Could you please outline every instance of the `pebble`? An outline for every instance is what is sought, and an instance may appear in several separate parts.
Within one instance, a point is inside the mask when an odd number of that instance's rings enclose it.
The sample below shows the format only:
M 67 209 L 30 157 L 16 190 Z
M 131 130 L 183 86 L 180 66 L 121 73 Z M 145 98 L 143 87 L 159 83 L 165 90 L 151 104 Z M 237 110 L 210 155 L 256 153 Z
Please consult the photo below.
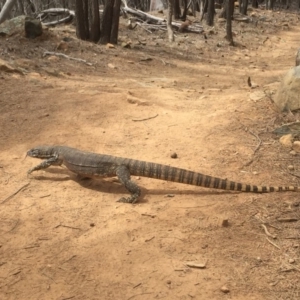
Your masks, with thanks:
M 175 159 L 179 157 L 178 156 L 176 152 L 175 152 L 171 154 L 171 158 Z
M 293 150 L 294 150 L 299 153 L 300 151 L 300 141 L 295 141 L 293 144 Z
M 229 222 L 228 219 L 223 219 L 222 222 L 222 227 L 228 227 L 229 226 Z
M 289 169 L 290 171 L 294 170 L 294 166 L 292 165 L 288 165 L 287 169 L 288 167 L 288 171 Z
M 224 286 L 222 288 L 221 286 L 221 291 L 224 293 L 228 293 L 231 291 L 227 288 L 229 287 Z
M 281 144 L 282 145 L 286 147 L 291 147 L 293 146 L 292 141 L 293 141 L 293 137 L 292 134 L 286 134 L 288 135 L 283 135 L 279 140 L 279 141 Z

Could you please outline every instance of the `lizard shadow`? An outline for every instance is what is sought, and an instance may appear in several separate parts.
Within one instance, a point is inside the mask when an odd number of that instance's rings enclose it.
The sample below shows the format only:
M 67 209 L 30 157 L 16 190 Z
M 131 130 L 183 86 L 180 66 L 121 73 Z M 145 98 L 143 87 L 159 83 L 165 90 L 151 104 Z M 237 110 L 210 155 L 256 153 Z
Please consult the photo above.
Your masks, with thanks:
M 107 178 L 103 179 L 97 178 L 88 178 L 80 176 L 67 170 L 67 169 L 50 168 L 45 170 L 45 172 L 52 174 L 58 175 L 60 177 L 41 175 L 35 175 L 34 178 L 38 180 L 61 181 L 67 181 L 71 180 L 76 182 L 83 187 L 92 190 L 99 192 L 111 194 L 118 194 L 123 195 L 129 193 L 124 186 L 120 183 L 116 177 Z M 144 198 L 147 194 L 156 195 L 162 195 L 166 197 L 172 197 L 172 195 L 212 195 L 210 196 L 225 194 L 238 194 L 241 192 L 235 191 L 217 190 L 211 189 L 203 190 L 203 187 L 199 187 L 200 189 L 199 191 L 195 190 L 190 190 L 186 189 L 182 190 L 180 188 L 176 189 L 149 189 L 145 188 L 139 184 L 141 191 L 142 192 L 138 202 L 140 203 L 149 202 Z M 62 174 L 67 176 L 65 177 L 61 177 Z
M 203 187 L 199 187 L 200 191 L 187 189 L 181 190 L 179 186 L 178 189 L 148 189 L 144 187 L 139 184 L 139 188 L 141 189 L 141 195 L 137 203 L 145 203 L 149 202 L 145 198 L 146 195 L 161 195 L 167 198 L 171 198 L 175 195 L 212 195 L 210 196 L 225 194 L 239 194 L 240 192 L 220 190 L 203 190 Z M 82 187 L 90 189 L 98 192 L 125 195 L 125 196 L 130 194 L 123 185 L 115 178 L 105 179 L 101 180 L 97 179 L 96 180 L 89 178 L 83 178 L 79 180 L 76 180 Z
M 44 171 L 48 173 L 57 175 L 60 177 L 49 177 L 44 174 L 42 175 L 40 175 L 37 173 L 28 174 L 27 176 L 31 176 L 29 177 L 37 180 L 41 180 L 58 181 L 66 181 L 73 180 L 72 177 L 73 176 L 69 174 L 71 173 L 66 169 L 49 168 L 44 170 Z M 68 175 L 65 177 L 61 177 L 61 175 Z

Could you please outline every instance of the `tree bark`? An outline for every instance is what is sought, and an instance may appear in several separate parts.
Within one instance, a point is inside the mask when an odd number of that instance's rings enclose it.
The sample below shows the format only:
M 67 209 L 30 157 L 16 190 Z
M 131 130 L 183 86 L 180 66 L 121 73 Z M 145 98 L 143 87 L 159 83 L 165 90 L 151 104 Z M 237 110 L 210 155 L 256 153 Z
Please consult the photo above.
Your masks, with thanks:
M 110 42 L 114 44 L 117 44 L 118 38 L 118 33 L 120 14 L 120 10 L 121 0 L 114 0 L 113 12 L 112 21 L 112 27 L 111 31 Z
M 167 28 L 168 38 L 169 42 L 173 42 L 174 40 L 174 34 L 172 28 L 172 18 L 173 6 L 174 0 L 168 0 L 168 11 L 167 24 Z
M 241 3 L 242 5 L 240 6 L 240 10 L 241 14 L 246 15 L 247 15 L 248 4 L 248 0 L 242 0 L 241 2 L 243 3 Z
M 174 10 L 174 16 L 175 20 L 181 19 L 180 18 L 181 12 L 179 0 L 170 0 L 172 1 L 173 9 L 171 10 Z M 170 1 L 168 0 L 168 6 L 169 8 L 169 3 Z
M 215 7 L 215 3 L 214 0 L 208 0 L 207 13 L 206 22 L 208 26 L 213 26 L 214 22 Z
M 89 38 L 89 32 L 88 13 L 88 0 L 76 0 L 75 10 L 76 18 L 76 34 L 78 38 L 84 40 L 88 40 Z
M 232 18 L 234 7 L 234 0 L 227 0 L 226 19 L 227 20 L 226 25 L 226 38 L 229 42 L 229 44 L 233 46 L 234 45 L 232 31 Z
M 15 4 L 16 4 L 17 0 L 7 0 L 2 9 L 0 13 L 0 24 L 6 20 L 9 16 L 11 10 Z
M 99 1 L 97 0 L 90 0 L 90 6 L 89 4 L 90 9 L 89 10 L 90 14 L 89 18 L 90 30 L 90 40 L 96 43 L 99 41 L 100 37 L 100 18 L 99 5 Z
M 100 43 L 103 44 L 109 43 L 110 41 L 112 25 L 113 17 L 114 0 L 106 0 L 105 3 L 104 12 L 103 10 L 102 25 L 100 39 Z

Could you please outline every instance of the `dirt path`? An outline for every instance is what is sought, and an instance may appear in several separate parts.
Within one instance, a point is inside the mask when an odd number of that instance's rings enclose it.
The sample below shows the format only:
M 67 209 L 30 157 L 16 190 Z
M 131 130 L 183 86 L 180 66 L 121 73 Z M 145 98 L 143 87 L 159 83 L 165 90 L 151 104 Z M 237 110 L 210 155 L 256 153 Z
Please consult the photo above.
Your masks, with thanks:
M 279 145 L 278 140 L 271 132 L 282 119 L 267 96 L 257 101 L 250 100 L 250 93 L 273 90 L 283 74 L 294 64 L 295 53 L 299 43 L 300 26 L 293 26 L 290 30 L 280 31 L 275 35 L 258 30 L 244 33 L 244 46 L 229 48 L 226 44 L 218 49 L 214 39 L 195 39 L 192 35 L 184 38 L 186 43 L 173 46 L 151 43 L 144 48 L 132 50 L 119 48 L 111 49 L 74 40 L 68 55 L 84 58 L 93 63 L 94 67 L 58 59 L 29 59 L 15 51 L 17 65 L 30 66 L 33 70 L 24 76 L 4 74 L 0 80 L 1 105 L 0 162 L 1 205 L 0 216 L 0 299 L 265 299 L 299 299 L 299 274 L 300 266 L 299 223 L 279 223 L 278 217 L 299 216 L 299 196 L 295 193 L 258 195 L 221 192 L 144 178 L 134 178 L 143 189 L 143 199 L 136 205 L 120 204 L 115 201 L 126 193 L 123 187 L 113 180 L 105 181 L 79 180 L 65 169 L 53 168 L 26 176 L 26 171 L 39 161 L 24 157 L 27 150 L 39 144 L 61 144 L 95 152 L 116 155 L 168 164 L 212 175 L 253 184 L 297 185 L 297 180 L 285 171 L 288 165 L 298 167 L 297 158 Z M 41 47 L 49 46 L 69 31 L 53 34 Z M 190 261 L 206 264 L 206 269 L 189 268 L 185 265 Z M 260 86 L 252 91 L 247 85 L 248 76 Z M 25 52 L 35 51 L 39 42 L 28 50 L 28 41 L 23 40 Z M 263 221 L 275 238 L 267 237 L 262 226 Z M 258 144 L 257 133 L 262 141 L 258 151 L 253 154 Z M 27 184 L 22 190 L 11 198 L 6 198 Z M 229 219 L 229 227 L 223 227 L 221 222 Z M 229 288 L 229 294 L 221 291 L 223 286 Z M 175 151 L 178 155 L 177 160 L 170 157 Z M 11 39 L 5 42 L 13 44 L 19 42 Z

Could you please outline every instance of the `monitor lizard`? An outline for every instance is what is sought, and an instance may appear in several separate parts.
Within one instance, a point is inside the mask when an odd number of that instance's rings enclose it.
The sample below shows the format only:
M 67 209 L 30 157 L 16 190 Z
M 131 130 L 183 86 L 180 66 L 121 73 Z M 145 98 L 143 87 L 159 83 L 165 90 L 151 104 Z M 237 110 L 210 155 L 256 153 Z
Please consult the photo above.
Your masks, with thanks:
M 28 175 L 35 171 L 48 168 L 52 165 L 57 166 L 65 165 L 71 171 L 81 176 L 93 178 L 101 178 L 117 176 L 119 180 L 131 194 L 129 198 L 122 197 L 118 202 L 132 203 L 136 203 L 141 194 L 141 190 L 137 184 L 131 180 L 131 175 L 158 179 L 203 187 L 233 191 L 260 193 L 266 193 L 280 191 L 296 191 L 300 189 L 296 186 L 259 186 L 248 184 L 244 184 L 187 170 L 166 165 L 109 155 L 92 153 L 65 146 L 39 146 L 31 149 L 27 153 L 28 156 L 45 160 L 36 166 L 27 171 Z

